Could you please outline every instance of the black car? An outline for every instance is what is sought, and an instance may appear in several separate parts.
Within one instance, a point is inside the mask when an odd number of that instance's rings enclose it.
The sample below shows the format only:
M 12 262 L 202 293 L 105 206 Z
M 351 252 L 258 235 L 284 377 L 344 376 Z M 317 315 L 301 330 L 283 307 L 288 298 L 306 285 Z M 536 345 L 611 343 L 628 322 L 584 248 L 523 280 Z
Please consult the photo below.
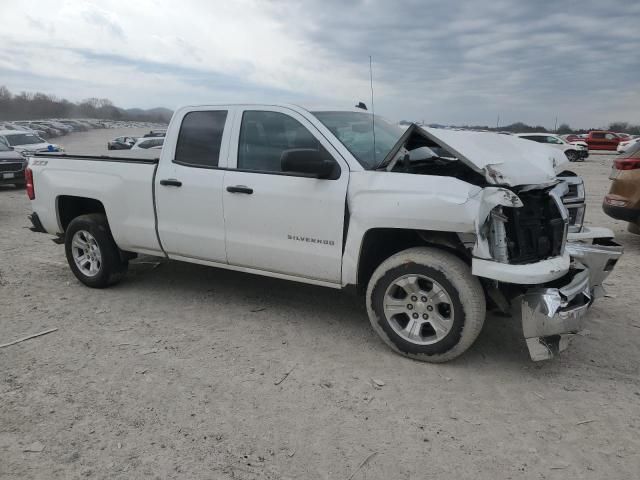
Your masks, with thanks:
M 25 183 L 24 173 L 27 163 L 26 159 L 18 152 L 14 151 L 12 147 L 7 146 L 4 142 L 0 141 L 0 185 L 13 184 L 18 187 L 24 187 Z
M 130 149 L 135 143 L 138 138 L 126 136 L 121 136 L 123 137 L 118 137 L 108 142 L 107 146 L 108 150 L 123 150 Z

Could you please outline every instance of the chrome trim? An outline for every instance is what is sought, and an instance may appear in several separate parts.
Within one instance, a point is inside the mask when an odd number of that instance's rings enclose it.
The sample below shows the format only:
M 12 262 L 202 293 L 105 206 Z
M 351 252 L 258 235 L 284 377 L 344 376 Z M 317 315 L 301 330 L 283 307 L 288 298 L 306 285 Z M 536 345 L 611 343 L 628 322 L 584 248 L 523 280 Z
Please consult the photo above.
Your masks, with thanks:
M 575 264 L 584 267 L 589 273 L 589 280 L 590 288 L 593 293 L 594 298 L 601 298 L 605 292 L 602 285 L 604 281 L 608 276 L 623 253 L 623 247 L 611 239 L 596 239 L 597 244 L 590 244 L 578 242 L 569 242 L 567 245 L 567 250 Z
M 584 180 L 579 176 L 568 176 L 566 177 L 558 177 L 558 179 L 569 185 L 576 185 L 576 196 L 571 196 L 565 195 L 562 200 L 566 203 L 581 203 L 585 201 L 585 195 Z M 567 194 L 570 190 L 569 188 Z
M 560 254 L 563 255 L 565 251 L 567 241 L 567 237 L 569 229 L 569 215 L 566 207 L 563 202 L 562 197 L 568 192 L 569 188 L 566 183 L 560 183 L 550 190 L 549 194 L 554 200 L 564 222 L 564 227 L 562 243 Z
M 566 349 L 572 336 L 582 330 L 583 319 L 594 300 L 604 295 L 603 282 L 612 270 L 623 252 L 623 248 L 610 238 L 596 238 L 592 244 L 577 242 L 569 242 L 566 247 L 567 253 L 571 256 L 573 263 L 570 280 L 565 286 L 550 288 L 534 288 L 526 291 L 521 300 L 521 316 L 523 331 L 532 361 L 537 361 L 549 359 L 562 350 Z

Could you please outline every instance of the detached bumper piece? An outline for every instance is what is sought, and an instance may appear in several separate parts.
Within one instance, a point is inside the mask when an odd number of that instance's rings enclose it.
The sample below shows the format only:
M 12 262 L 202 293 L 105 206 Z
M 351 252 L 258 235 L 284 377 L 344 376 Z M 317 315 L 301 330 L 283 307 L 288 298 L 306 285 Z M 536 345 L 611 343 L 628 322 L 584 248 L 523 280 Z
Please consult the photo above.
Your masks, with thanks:
M 523 331 L 532 361 L 538 361 L 550 359 L 559 352 L 566 349 L 571 338 L 583 329 L 583 321 L 588 309 L 595 299 L 604 295 L 603 282 L 613 269 L 623 251 L 621 246 L 609 238 L 596 238 L 591 244 L 576 242 L 569 242 L 566 248 L 572 259 L 572 270 L 565 276 L 544 287 L 530 289 L 522 297 L 521 310 Z

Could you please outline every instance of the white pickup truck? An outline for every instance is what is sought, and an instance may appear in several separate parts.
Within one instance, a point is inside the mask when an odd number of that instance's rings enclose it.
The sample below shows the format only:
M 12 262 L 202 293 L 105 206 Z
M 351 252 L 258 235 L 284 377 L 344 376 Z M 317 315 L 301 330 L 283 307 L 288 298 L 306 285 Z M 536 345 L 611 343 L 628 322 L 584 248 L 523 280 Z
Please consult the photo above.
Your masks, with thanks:
M 487 308 L 510 312 L 519 319 L 533 360 L 547 359 L 566 347 L 568 339 L 580 330 L 584 316 L 622 252 L 608 229 L 583 229 L 584 190 L 581 178 L 569 172 L 558 175 L 566 159 L 560 151 L 518 138 L 490 133 L 425 129 L 412 125 L 404 130 L 364 111 L 312 111 L 288 105 L 210 105 L 180 108 L 173 116 L 159 159 L 51 154 L 33 154 L 26 172 L 27 192 L 31 200 L 33 230 L 57 235 L 59 244 L 64 242 L 68 264 L 78 280 L 91 287 L 104 288 L 120 280 L 135 254 L 145 254 L 364 293 L 371 326 L 396 352 L 425 362 L 450 361 L 470 347 L 482 328 Z

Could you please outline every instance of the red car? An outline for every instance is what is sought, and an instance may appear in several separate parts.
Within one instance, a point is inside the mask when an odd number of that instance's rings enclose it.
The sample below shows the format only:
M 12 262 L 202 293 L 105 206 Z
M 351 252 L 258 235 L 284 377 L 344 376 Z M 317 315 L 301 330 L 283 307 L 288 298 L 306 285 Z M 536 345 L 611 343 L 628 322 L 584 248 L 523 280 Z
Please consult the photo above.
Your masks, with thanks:
M 580 141 L 584 141 L 584 139 L 581 135 L 575 134 L 569 134 L 564 137 L 567 142 L 572 143 L 570 142 Z
M 583 140 L 587 143 L 589 150 L 610 150 L 615 151 L 620 141 L 622 140 L 616 133 L 607 131 L 590 131 L 586 138 Z

